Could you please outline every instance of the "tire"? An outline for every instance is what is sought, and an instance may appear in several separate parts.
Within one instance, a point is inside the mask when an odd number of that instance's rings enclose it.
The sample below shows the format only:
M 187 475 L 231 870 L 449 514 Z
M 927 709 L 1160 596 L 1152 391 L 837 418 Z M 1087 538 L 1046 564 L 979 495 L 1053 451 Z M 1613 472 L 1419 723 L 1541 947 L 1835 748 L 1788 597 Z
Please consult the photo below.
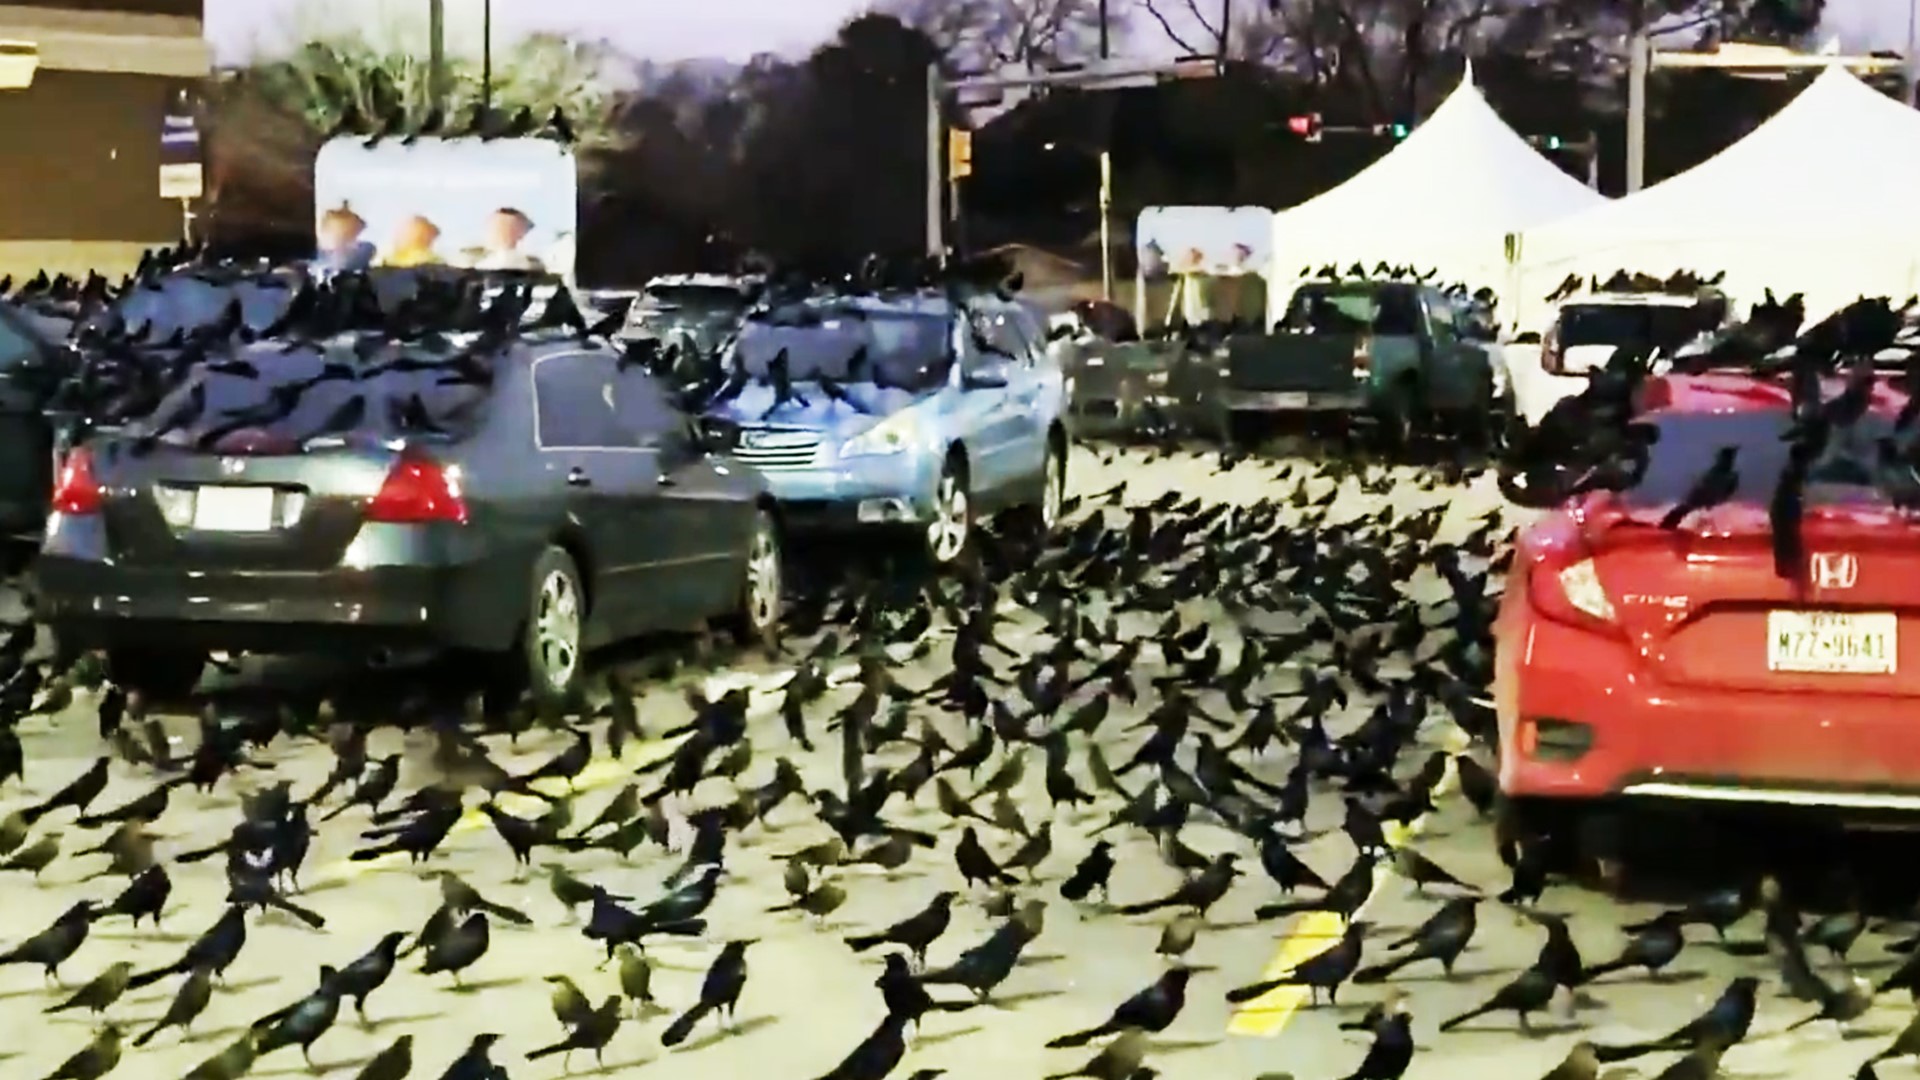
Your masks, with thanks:
M 1066 464 L 1055 439 L 1049 437 L 1042 467 L 1042 480 L 1038 502 L 1016 508 L 1008 513 L 1009 522 L 1023 539 L 1044 542 L 1057 528 L 1065 496 Z
M 526 620 L 516 645 L 517 672 L 532 697 L 538 702 L 564 704 L 573 701 L 581 686 L 584 662 L 583 636 L 587 598 L 574 559 L 560 547 L 548 547 L 536 561 L 530 578 Z
M 1411 448 L 1416 433 L 1414 396 L 1410 391 L 1403 389 L 1392 396 L 1375 414 L 1375 437 L 1380 449 L 1388 453 L 1402 453 Z
M 967 470 L 963 459 L 950 454 L 935 485 L 933 514 L 924 531 L 923 542 L 926 557 L 936 567 L 952 566 L 964 558 L 972 546 L 974 518 L 973 509 L 967 487 Z
M 140 693 L 144 697 L 164 701 L 179 701 L 189 697 L 200 681 L 206 665 L 206 654 L 185 650 L 121 646 L 106 649 L 106 666 L 109 680 L 127 691 Z
M 742 648 L 759 649 L 771 654 L 778 648 L 785 587 L 785 557 L 777 522 L 768 510 L 761 508 L 755 512 L 754 530 L 750 540 L 737 607 L 723 622 L 724 628 Z
M 1263 436 L 1267 433 L 1268 419 L 1263 414 L 1228 411 L 1224 416 L 1222 427 L 1223 441 L 1233 449 L 1251 450 L 1257 448 Z

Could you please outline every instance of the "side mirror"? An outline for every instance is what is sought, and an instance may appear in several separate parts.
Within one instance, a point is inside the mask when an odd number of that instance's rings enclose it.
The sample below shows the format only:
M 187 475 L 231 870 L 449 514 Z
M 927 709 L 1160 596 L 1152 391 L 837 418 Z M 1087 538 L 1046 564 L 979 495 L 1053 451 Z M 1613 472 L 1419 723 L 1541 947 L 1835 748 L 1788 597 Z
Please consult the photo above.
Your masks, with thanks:
M 1010 384 L 1009 376 L 1003 366 L 993 365 L 970 371 L 962 371 L 962 388 L 967 390 L 1005 388 Z

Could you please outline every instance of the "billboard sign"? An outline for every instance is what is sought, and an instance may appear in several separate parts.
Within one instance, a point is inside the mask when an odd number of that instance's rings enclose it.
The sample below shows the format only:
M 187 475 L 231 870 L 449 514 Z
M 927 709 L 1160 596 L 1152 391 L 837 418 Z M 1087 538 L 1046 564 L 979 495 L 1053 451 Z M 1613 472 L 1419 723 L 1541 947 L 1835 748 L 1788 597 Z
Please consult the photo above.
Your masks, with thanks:
M 1262 207 L 1184 206 L 1147 207 L 1140 213 L 1134 234 L 1140 269 L 1146 277 L 1197 274 L 1227 277 L 1267 273 L 1272 251 L 1272 211 Z
M 467 268 L 548 272 L 573 281 L 577 212 L 577 175 L 574 155 L 564 144 L 545 139 L 420 138 L 416 141 L 386 140 L 369 146 L 360 137 L 341 137 L 328 142 L 316 157 L 314 182 L 318 263 L 323 269 L 361 269 L 371 266 L 449 265 Z

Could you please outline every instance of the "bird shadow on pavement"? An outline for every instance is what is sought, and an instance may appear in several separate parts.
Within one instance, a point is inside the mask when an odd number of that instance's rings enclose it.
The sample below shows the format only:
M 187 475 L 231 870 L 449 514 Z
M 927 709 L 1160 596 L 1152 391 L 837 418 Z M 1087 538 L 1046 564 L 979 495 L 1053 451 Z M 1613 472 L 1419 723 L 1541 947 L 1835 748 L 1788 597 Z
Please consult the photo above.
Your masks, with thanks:
M 483 980 L 468 980 L 445 988 L 446 992 L 458 994 L 471 994 L 493 989 L 498 989 L 520 984 L 528 980 L 517 975 Z
M 307 1077 L 324 1075 L 351 1069 L 358 1069 L 373 1060 L 375 1054 L 371 1053 L 365 1055 L 336 1059 L 316 1059 L 314 1067 L 308 1068 L 303 1061 L 270 1069 L 255 1069 L 245 1074 L 250 1077 L 301 1076 Z
M 1442 971 L 1420 972 L 1410 974 L 1396 973 L 1390 981 L 1397 984 L 1414 983 L 1418 984 L 1431 983 L 1439 984 L 1462 983 L 1476 979 L 1514 975 L 1523 969 L 1514 967 L 1490 967 L 1470 969 L 1456 969 L 1451 978 Z
M 373 1031 L 399 1024 L 423 1023 L 445 1018 L 450 1014 L 445 1011 L 433 1011 L 407 1014 L 397 1014 L 390 1016 L 381 1016 L 373 1018 L 362 1030 Z
M 258 925 L 268 925 L 278 928 L 293 929 L 314 935 L 323 935 L 327 932 L 323 926 L 319 927 L 311 926 L 299 919 L 278 910 L 270 908 L 259 916 Z
M 640 1058 L 631 1060 L 618 1060 L 596 1065 L 590 1069 L 576 1069 L 567 1071 L 563 1075 L 569 1077 L 588 1077 L 609 1075 L 620 1073 L 654 1063 L 655 1058 Z
M 1163 1040 L 1150 1040 L 1147 1044 L 1148 1051 L 1159 1054 L 1173 1054 L 1210 1048 L 1218 1044 L 1219 1040 L 1215 1039 L 1167 1039 Z
M 740 1022 L 731 1030 L 723 1028 L 709 1033 L 699 1039 L 688 1042 L 681 1046 L 679 1052 L 683 1053 L 697 1050 L 716 1045 L 729 1038 L 748 1034 L 773 1025 L 779 1022 L 779 1017 L 770 1015 L 750 1017 Z
M 170 944 L 184 944 L 197 939 L 199 935 L 186 933 L 138 931 L 96 931 L 91 934 L 91 939 L 99 941 L 135 942 L 148 942 Z
M 229 982 L 217 983 L 215 988 L 217 992 L 228 994 L 238 993 L 261 988 L 277 984 L 280 980 L 276 977 L 261 977 L 250 979 L 236 979 Z M 160 1000 L 157 996 L 154 1000 Z
M 1708 977 L 1708 972 L 1700 969 L 1685 969 L 1668 972 L 1657 978 L 1643 972 L 1617 977 L 1610 978 L 1606 981 L 1592 984 L 1599 987 L 1624 986 L 1653 987 L 1686 985 L 1702 981 Z
M 993 997 L 988 1003 L 1000 1008 L 1011 1008 L 1023 1004 L 1060 997 L 1067 992 L 1063 989 L 1045 989 L 1028 991 L 1017 994 Z
M 983 1025 L 975 1024 L 933 1034 L 917 1036 L 913 1041 L 913 1046 L 937 1045 L 976 1034 L 985 1030 Z
M 1024 968 L 1040 967 L 1059 963 L 1068 959 L 1064 955 L 1047 953 L 1023 956 L 1016 962 L 1016 966 Z

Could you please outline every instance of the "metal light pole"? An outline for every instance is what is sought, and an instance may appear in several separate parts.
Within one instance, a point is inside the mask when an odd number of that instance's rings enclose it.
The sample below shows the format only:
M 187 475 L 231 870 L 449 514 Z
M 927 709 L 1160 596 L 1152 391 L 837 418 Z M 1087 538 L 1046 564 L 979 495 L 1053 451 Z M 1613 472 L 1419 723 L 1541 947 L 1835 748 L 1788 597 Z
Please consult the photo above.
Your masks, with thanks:
M 1920 42 L 1917 38 L 1917 33 L 1920 29 L 1920 0 L 1909 0 L 1907 32 L 1902 56 L 1904 64 L 1904 91 L 1907 105 L 1920 107 L 1920 97 L 1916 93 L 1920 86 L 1920 62 L 1916 62 L 1915 51 Z
M 446 84 L 445 19 L 444 0 L 428 0 L 428 34 L 429 38 L 428 97 L 431 107 L 444 107 Z
M 491 113 L 492 88 L 492 0 L 483 0 L 482 17 L 482 63 L 480 109 L 482 117 Z
M 1627 193 L 1639 192 L 1644 184 L 1647 78 L 1652 50 L 1651 37 L 1644 32 L 1638 32 L 1629 40 L 1625 187 Z
M 927 255 L 939 258 L 945 253 L 942 183 L 946 132 L 941 109 L 944 99 L 970 93 L 1002 95 L 1010 91 L 1022 93 L 1038 89 L 1114 90 L 1155 85 L 1176 80 L 1214 77 L 1219 66 L 1216 57 L 1186 57 L 1167 63 L 1144 65 L 1101 64 L 1007 77 L 976 76 L 949 80 L 942 76 L 937 65 L 929 63 L 926 74 L 925 111 L 926 115 L 925 238 Z M 954 216 L 958 216 L 958 191 L 954 190 Z
M 1109 8 L 1108 0 L 1098 0 L 1097 16 L 1098 20 L 1098 56 L 1103 60 L 1109 59 L 1110 55 Z M 1920 4 L 1920 0 L 1915 0 L 1916 4 Z

